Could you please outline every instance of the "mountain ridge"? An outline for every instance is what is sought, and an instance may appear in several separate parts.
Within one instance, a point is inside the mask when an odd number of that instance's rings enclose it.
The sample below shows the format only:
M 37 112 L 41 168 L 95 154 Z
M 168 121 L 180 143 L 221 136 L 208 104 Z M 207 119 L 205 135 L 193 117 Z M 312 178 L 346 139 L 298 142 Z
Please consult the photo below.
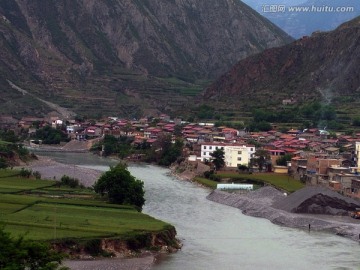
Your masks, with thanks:
M 9 99 L 19 105 L 22 101 L 20 96 L 13 92 L 5 80 L 10 80 L 20 87 L 52 102 L 57 101 L 60 105 L 77 111 L 86 113 L 100 106 L 107 113 L 119 111 L 119 114 L 131 111 L 139 114 L 145 98 L 149 100 L 148 107 L 162 110 L 175 105 L 164 106 L 158 101 L 159 91 L 166 92 L 170 88 L 173 95 L 180 95 L 175 90 L 188 87 L 200 89 L 197 79 L 206 80 L 216 78 L 239 60 L 270 47 L 282 45 L 292 40 L 289 36 L 245 5 L 231 0 L 212 0 L 199 2 L 194 0 L 154 1 L 107 0 L 109 1 L 79 0 L 44 1 L 36 0 L 1 0 L 0 5 L 0 42 L 4 48 L 0 54 L 0 81 L 4 84 L 1 98 L 5 100 L 7 111 L 14 110 L 15 104 L 9 104 Z M 47 108 L 41 106 L 17 113 L 39 113 Z M 173 77 L 181 81 L 174 84 L 160 79 Z M 179 102 L 185 100 L 181 96 Z M 73 100 L 81 100 L 82 104 Z M 94 101 L 102 98 L 101 102 Z
M 335 31 L 314 34 L 310 37 L 303 38 L 281 47 L 268 49 L 261 53 L 249 57 L 241 61 L 204 91 L 201 95 L 201 100 L 221 100 L 228 102 L 227 106 L 238 104 L 247 105 L 249 99 L 258 100 L 257 104 L 252 107 L 270 107 L 274 108 L 282 106 L 282 100 L 293 98 L 300 104 L 310 101 L 320 101 L 328 104 L 341 105 L 341 100 L 347 99 L 354 103 L 360 96 L 360 84 L 358 64 L 360 56 L 360 17 L 357 18 L 340 26 Z

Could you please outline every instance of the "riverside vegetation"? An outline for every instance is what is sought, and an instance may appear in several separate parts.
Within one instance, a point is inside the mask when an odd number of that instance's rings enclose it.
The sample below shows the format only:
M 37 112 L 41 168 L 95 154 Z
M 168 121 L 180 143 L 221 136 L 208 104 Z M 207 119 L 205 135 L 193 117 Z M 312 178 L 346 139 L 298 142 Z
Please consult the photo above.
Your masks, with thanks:
M 218 181 L 201 177 L 195 177 L 194 180 L 199 183 L 212 189 L 216 189 L 217 184 L 221 181 L 227 179 L 231 179 L 227 181 L 229 181 L 237 183 L 242 182 L 240 183 L 246 182 L 246 183 L 250 182 L 262 186 L 265 184 L 273 186 L 281 190 L 291 193 L 296 191 L 306 186 L 299 181 L 298 181 L 287 175 L 271 173 L 258 173 L 254 174 L 242 173 L 220 172 L 216 174 L 216 178 Z
M 172 246 L 176 244 L 174 227 L 168 224 L 141 213 L 131 205 L 110 204 L 102 199 L 92 190 L 79 187 L 73 189 L 60 183 L 69 183 L 68 178 L 61 182 L 22 177 L 19 171 L 4 169 L 0 171 L 0 221 L 4 227 L 4 232 L 14 237 L 20 237 L 27 241 L 31 239 L 34 242 L 51 244 L 55 250 L 65 252 L 71 256 L 76 257 L 86 254 L 108 256 L 117 255 L 143 249 L 160 250 L 163 245 Z M 115 249 L 116 244 L 110 245 L 111 241 L 118 243 L 122 250 Z M 107 247 L 103 244 L 106 239 Z

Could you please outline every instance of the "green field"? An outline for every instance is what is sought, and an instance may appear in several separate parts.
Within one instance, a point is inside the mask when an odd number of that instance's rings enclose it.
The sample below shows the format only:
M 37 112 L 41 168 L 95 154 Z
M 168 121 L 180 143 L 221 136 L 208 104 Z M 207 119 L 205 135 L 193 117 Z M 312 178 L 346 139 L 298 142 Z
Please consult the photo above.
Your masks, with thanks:
M 159 232 L 169 228 L 170 225 L 137 211 L 133 207 L 120 205 L 110 204 L 99 199 L 91 190 L 83 189 L 72 189 L 64 187 L 57 188 L 54 181 L 28 179 L 19 177 L 15 171 L 7 170 L 0 170 L 0 215 L 0 222 L 5 226 L 5 231 L 9 232 L 14 236 L 23 236 L 30 239 L 37 240 L 87 239 L 110 237 L 115 237 L 120 239 L 139 234 L 150 232 Z
M 218 182 L 205 178 L 199 177 L 195 177 L 194 180 L 195 181 L 202 185 L 206 187 L 208 187 L 212 189 L 216 189 L 217 187 Z
M 296 180 L 286 174 L 264 173 L 249 174 L 229 173 L 220 173 L 216 174 L 221 178 L 229 178 L 233 180 L 250 180 L 263 182 L 267 184 L 269 184 L 277 188 L 291 193 L 304 187 L 305 185 L 299 181 Z

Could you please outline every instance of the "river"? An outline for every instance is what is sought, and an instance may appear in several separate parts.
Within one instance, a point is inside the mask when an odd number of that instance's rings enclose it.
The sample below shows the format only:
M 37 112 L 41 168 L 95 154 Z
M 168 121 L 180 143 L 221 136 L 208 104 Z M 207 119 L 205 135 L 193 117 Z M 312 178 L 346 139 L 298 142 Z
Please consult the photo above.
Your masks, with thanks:
M 151 269 L 157 270 L 186 269 L 302 269 L 360 269 L 360 247 L 359 243 L 337 236 L 325 233 L 287 228 L 275 225 L 265 219 L 250 217 L 242 214 L 238 209 L 211 202 L 206 199 L 209 191 L 192 183 L 177 179 L 169 174 L 169 170 L 155 166 L 134 164 L 129 166 L 130 172 L 136 177 L 144 181 L 146 193 L 146 202 L 143 212 L 172 224 L 176 227 L 179 239 L 183 242 L 183 248 L 176 253 L 165 256 Z M 114 165 L 115 161 L 100 158 L 91 154 L 59 153 L 46 153 L 46 155 L 60 162 L 107 171 L 109 164 Z

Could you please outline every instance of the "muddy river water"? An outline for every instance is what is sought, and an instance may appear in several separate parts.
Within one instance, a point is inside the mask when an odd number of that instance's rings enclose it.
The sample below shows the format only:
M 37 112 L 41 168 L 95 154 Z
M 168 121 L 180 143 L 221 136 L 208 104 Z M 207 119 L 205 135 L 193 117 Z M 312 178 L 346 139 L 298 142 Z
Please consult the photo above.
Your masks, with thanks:
M 184 269 L 299 269 L 360 269 L 360 247 L 359 243 L 331 234 L 288 228 L 275 225 L 267 220 L 243 215 L 240 210 L 206 200 L 209 191 L 192 183 L 177 179 L 171 175 L 168 169 L 150 165 L 140 165 L 136 164 L 128 166 L 131 173 L 139 179 L 144 181 L 146 193 L 146 202 L 143 212 L 172 224 L 176 227 L 179 239 L 183 242 L 183 248 L 179 252 L 162 257 L 152 268 L 157 270 Z M 100 158 L 91 154 L 47 153 L 46 155 L 60 162 L 102 170 L 107 170 L 109 165 L 115 161 Z

